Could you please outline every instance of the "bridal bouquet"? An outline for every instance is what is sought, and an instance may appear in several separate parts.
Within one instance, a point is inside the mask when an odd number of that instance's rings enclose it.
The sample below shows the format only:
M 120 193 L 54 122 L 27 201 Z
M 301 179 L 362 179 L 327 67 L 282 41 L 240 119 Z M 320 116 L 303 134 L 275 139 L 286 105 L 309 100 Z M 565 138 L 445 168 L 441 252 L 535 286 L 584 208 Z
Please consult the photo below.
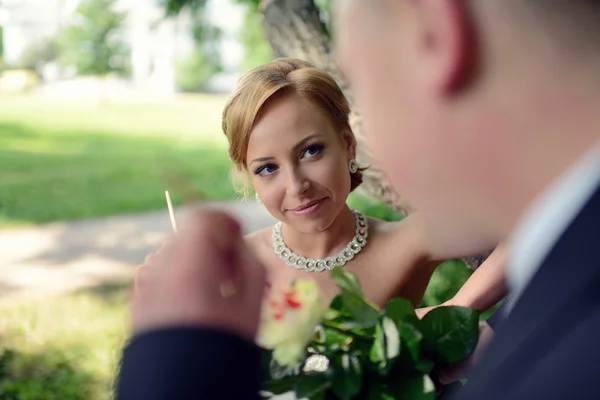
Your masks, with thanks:
M 316 283 L 308 280 L 296 280 L 284 288 L 271 288 L 265 299 L 257 343 L 264 349 L 263 368 L 264 376 L 262 394 L 264 398 L 292 391 L 298 399 L 307 398 L 312 400 L 339 399 L 435 399 L 435 387 L 429 375 L 437 363 L 456 363 L 470 354 L 478 340 L 478 312 L 467 308 L 457 307 L 440 307 L 430 311 L 421 321 L 417 318 L 411 302 L 402 298 L 393 298 L 382 310 L 366 299 L 355 276 L 336 267 L 331 274 L 341 293 L 324 309 Z

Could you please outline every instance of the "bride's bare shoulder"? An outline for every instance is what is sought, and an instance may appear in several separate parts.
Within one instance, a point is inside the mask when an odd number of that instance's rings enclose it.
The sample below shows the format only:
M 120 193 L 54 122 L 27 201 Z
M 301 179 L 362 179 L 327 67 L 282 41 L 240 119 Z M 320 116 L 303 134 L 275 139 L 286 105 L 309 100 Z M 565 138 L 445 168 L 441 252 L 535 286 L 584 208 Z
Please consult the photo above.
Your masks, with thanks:
M 371 232 L 378 234 L 388 234 L 396 231 L 401 225 L 404 220 L 398 221 L 387 221 L 375 218 L 368 217 L 369 227 Z
M 270 226 L 260 230 L 249 233 L 244 236 L 244 238 L 248 246 L 255 249 L 263 248 L 266 245 L 270 245 L 270 241 L 272 229 L 272 226 Z
M 399 221 L 391 221 L 391 222 L 373 219 L 373 222 L 369 221 L 372 226 L 372 232 L 374 232 L 376 236 L 382 239 L 382 242 L 391 241 L 397 245 L 404 243 L 407 243 L 411 245 L 422 244 L 423 234 L 423 225 L 418 215 L 414 214 L 404 218 Z

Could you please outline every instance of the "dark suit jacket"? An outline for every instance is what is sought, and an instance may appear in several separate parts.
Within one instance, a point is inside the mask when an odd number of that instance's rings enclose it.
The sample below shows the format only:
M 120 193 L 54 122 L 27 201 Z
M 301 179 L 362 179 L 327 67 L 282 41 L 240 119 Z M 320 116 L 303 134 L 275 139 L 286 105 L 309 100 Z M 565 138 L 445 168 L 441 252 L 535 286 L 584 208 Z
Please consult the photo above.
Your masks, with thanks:
M 540 267 L 506 319 L 496 330 L 496 336 L 466 385 L 456 396 L 456 400 L 493 400 L 508 399 L 512 400 L 553 399 L 569 400 L 600 399 L 600 187 L 561 237 Z
M 209 329 L 173 328 L 144 334 L 134 337 L 131 343 L 124 350 L 120 372 L 116 385 L 116 400 L 230 400 L 258 399 L 261 369 L 259 349 L 254 344 L 236 336 L 223 332 Z

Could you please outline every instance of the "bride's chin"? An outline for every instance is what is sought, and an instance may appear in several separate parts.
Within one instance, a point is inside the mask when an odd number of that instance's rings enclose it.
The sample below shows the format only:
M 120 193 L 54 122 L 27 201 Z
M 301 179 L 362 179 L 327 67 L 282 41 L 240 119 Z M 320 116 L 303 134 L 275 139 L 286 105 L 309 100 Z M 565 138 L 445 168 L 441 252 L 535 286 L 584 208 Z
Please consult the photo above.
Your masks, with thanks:
M 324 232 L 331 224 L 326 221 L 318 219 L 308 219 L 307 217 L 305 221 L 294 221 L 293 223 L 289 223 L 290 227 L 295 230 L 303 234 L 309 235 L 310 234 L 318 234 Z

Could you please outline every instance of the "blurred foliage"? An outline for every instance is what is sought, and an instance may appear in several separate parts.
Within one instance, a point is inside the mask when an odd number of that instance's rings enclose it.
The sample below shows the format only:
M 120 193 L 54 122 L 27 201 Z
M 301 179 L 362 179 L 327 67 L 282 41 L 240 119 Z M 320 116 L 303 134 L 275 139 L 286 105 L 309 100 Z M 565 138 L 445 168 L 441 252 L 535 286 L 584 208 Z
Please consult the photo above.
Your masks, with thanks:
M 163 6 L 165 9 L 167 16 L 173 16 L 177 15 L 185 9 L 188 9 L 192 11 L 197 11 L 204 8 L 206 6 L 207 0 L 157 0 L 159 4 Z
M 72 20 L 71 24 L 66 26 L 58 35 L 57 42 L 60 55 L 59 60 L 66 65 L 74 66 L 80 75 L 105 75 L 111 73 L 127 74 L 129 70 L 129 52 L 127 47 L 119 37 L 127 14 L 114 10 L 118 0 L 83 0 L 79 5 Z
M 3 36 L 3 28 L 4 27 L 0 26 L 0 60 L 2 60 L 3 58 L 4 47 Z M 0 61 L 0 67 L 2 66 L 2 62 Z
M 22 68 L 34 70 L 40 73 L 40 69 L 47 63 L 54 61 L 58 58 L 58 50 L 57 43 L 55 38 L 46 38 L 33 43 L 26 48 L 21 55 L 18 66 Z
M 176 84 L 179 90 L 186 92 L 190 92 L 199 91 L 210 77 L 221 70 L 220 66 L 212 61 L 207 59 L 206 54 L 199 49 L 195 48 L 189 56 L 177 62 L 176 69 Z
M 222 31 L 217 27 L 211 24 L 200 1 L 198 6 L 190 7 L 188 11 L 191 23 L 191 34 L 194 41 L 194 48 L 191 53 L 181 59 L 177 60 L 176 71 L 176 84 L 179 90 L 186 92 L 191 92 L 200 90 L 209 78 L 222 71 L 222 61 L 219 47 L 222 36 Z M 172 13 L 167 10 L 167 15 Z
M 238 4 L 247 6 L 246 14 L 238 35 L 239 39 L 245 50 L 245 54 L 240 68 L 244 72 L 273 59 L 272 51 L 263 31 L 261 23 L 261 17 L 259 7 L 261 0 L 233 0 Z M 193 13 L 201 12 L 205 8 L 207 0 L 159 0 L 165 9 L 167 15 L 172 16 L 179 14 L 185 10 L 189 10 Z M 321 18 L 328 30 L 331 22 L 331 0 L 314 0 L 321 13 Z M 205 45 L 215 39 L 204 36 L 202 41 Z M 206 30 L 210 28 L 208 21 L 204 21 L 202 28 Z
M 261 23 L 259 13 L 255 10 L 249 9 L 246 13 L 244 19 L 243 24 L 240 28 L 238 35 L 239 39 L 245 50 L 243 59 L 240 68 L 243 73 L 253 68 L 273 60 L 272 50 L 265 36 Z
M 364 214 L 371 217 L 386 221 L 400 221 L 403 217 L 400 213 L 386 206 L 377 200 L 369 196 L 359 189 L 351 194 L 348 200 L 348 205 L 352 208 L 359 210 Z

